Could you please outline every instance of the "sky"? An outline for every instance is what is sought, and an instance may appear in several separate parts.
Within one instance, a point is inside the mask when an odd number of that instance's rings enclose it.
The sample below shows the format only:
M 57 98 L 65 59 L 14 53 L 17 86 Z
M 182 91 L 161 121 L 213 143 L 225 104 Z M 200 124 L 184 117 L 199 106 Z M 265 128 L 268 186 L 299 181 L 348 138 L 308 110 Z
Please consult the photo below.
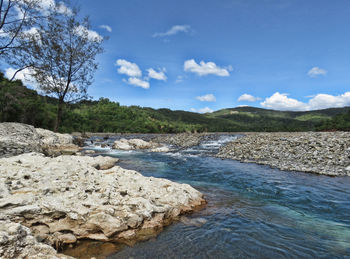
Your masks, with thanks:
M 171 0 L 76 0 L 83 15 L 89 15 L 92 22 L 92 30 L 100 35 L 110 37 L 103 43 L 104 53 L 97 57 L 99 67 L 95 74 L 95 79 L 88 92 L 95 99 L 106 97 L 123 105 L 135 105 L 157 108 L 166 108 L 199 112 L 211 112 L 220 109 L 247 105 L 257 107 L 282 110 L 311 110 L 332 107 L 350 106 L 350 1 L 344 0 Z

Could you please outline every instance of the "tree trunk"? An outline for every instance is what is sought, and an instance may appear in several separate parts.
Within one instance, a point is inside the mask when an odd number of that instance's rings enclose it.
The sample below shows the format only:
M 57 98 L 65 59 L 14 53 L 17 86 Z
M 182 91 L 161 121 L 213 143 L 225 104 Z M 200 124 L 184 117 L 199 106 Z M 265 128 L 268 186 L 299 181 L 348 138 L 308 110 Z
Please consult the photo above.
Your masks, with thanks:
M 54 130 L 54 132 L 58 132 L 58 130 L 60 126 L 62 118 L 63 110 L 64 103 L 63 98 L 59 98 L 58 102 L 58 106 L 56 118 Z

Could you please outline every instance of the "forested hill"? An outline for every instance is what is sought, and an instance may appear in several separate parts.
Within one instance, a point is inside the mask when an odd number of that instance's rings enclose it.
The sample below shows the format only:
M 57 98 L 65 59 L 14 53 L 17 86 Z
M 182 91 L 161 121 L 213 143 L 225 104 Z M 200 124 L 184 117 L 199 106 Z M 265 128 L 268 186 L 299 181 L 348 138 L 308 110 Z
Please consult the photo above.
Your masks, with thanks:
M 105 98 L 95 101 L 84 101 L 73 104 L 67 104 L 64 111 L 61 132 L 71 132 L 75 131 L 86 132 L 157 133 L 195 132 L 264 131 L 299 131 L 322 130 L 350 130 L 350 107 L 329 109 L 306 112 L 294 112 L 269 110 L 251 107 L 242 107 L 219 110 L 213 113 L 201 114 L 183 111 L 174 111 L 167 109 L 160 109 L 144 108 L 137 106 L 122 106 Z M 51 97 L 39 95 L 36 91 L 27 88 L 19 81 L 10 82 L 0 74 L 0 122 L 20 122 L 30 124 L 35 126 L 49 129 L 53 129 L 57 108 L 57 100 Z

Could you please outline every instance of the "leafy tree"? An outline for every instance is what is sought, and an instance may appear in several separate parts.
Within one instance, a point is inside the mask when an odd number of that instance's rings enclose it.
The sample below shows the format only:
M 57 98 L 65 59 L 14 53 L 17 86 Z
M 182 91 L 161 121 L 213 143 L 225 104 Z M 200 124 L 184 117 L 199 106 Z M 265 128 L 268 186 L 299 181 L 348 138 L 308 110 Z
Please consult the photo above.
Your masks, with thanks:
M 50 13 L 44 23 L 39 24 L 35 34 L 30 35 L 30 39 L 23 42 L 25 52 L 21 54 L 21 58 L 17 59 L 17 63 L 25 63 L 30 68 L 30 72 L 37 82 L 39 89 L 43 91 L 47 95 L 56 97 L 58 101 L 56 120 L 54 130 L 58 130 L 62 120 L 63 110 L 65 103 L 74 102 L 87 98 L 87 88 L 92 83 L 94 71 L 98 68 L 95 59 L 96 55 L 103 51 L 101 44 L 104 39 L 95 32 L 90 30 L 90 24 L 88 16 L 80 20 L 77 9 L 67 12 L 62 12 L 61 8 L 58 4 Z
M 0 0 L 0 58 L 2 59 L 6 58 L 7 59 L 11 58 L 9 52 L 16 51 L 22 47 L 19 41 L 18 41 L 26 30 L 28 30 L 34 26 L 40 19 L 40 0 Z

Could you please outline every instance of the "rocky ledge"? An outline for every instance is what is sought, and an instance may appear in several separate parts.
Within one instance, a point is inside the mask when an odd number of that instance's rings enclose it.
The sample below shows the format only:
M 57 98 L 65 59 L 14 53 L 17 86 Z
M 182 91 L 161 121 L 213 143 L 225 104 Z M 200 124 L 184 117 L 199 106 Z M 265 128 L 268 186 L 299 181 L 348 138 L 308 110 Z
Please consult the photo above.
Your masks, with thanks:
M 222 147 L 217 156 L 221 158 L 228 158 L 242 161 L 243 162 L 252 162 L 266 165 L 283 170 L 308 172 L 332 176 L 350 176 L 350 132 L 304 132 L 302 133 L 245 133 L 244 137 L 237 139 Z
M 57 156 L 63 154 L 74 154 L 79 151 L 79 147 L 73 144 L 74 140 L 72 136 L 68 134 L 55 133 L 51 131 L 34 127 L 29 125 L 18 123 L 0 123 L 0 157 L 8 157 L 24 153 L 35 152 L 42 152 L 50 156 Z
M 82 239 L 118 242 L 128 242 L 146 239 L 159 231 L 166 225 L 177 219 L 182 214 L 191 212 L 205 203 L 201 193 L 186 184 L 175 183 L 168 180 L 149 177 L 145 177 L 135 171 L 127 170 L 115 165 L 118 160 L 108 157 L 62 156 L 51 158 L 38 153 L 29 153 L 0 159 L 0 258 L 13 258 L 10 253 L 14 253 L 16 258 L 28 258 L 28 250 L 39 251 L 36 258 L 41 258 L 39 252 L 46 254 L 45 249 L 50 249 L 46 244 L 58 249 L 68 244 L 73 244 Z M 15 240 L 18 235 L 24 240 L 20 245 L 13 241 L 9 242 L 11 234 Z M 13 226 L 17 229 L 10 233 L 3 231 Z M 57 255 L 43 258 L 62 258 Z M 37 246 L 41 246 L 44 250 L 40 250 Z
M 123 138 L 114 142 L 113 147 L 114 149 L 123 150 L 142 150 L 146 149 L 151 152 L 167 152 L 170 150 L 167 146 L 157 143 L 150 141 L 149 142 L 141 139 L 127 139 Z

